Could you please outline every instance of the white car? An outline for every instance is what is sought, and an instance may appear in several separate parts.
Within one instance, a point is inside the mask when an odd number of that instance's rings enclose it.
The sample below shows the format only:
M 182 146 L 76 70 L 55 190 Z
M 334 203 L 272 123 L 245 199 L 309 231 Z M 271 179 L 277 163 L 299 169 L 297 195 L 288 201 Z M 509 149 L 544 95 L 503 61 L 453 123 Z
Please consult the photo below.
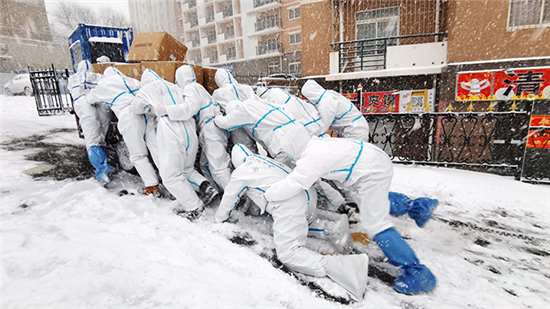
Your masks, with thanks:
M 33 92 L 29 74 L 19 74 L 14 77 L 12 81 L 4 85 L 5 94 L 9 96 L 17 94 L 23 94 L 26 96 L 32 96 Z

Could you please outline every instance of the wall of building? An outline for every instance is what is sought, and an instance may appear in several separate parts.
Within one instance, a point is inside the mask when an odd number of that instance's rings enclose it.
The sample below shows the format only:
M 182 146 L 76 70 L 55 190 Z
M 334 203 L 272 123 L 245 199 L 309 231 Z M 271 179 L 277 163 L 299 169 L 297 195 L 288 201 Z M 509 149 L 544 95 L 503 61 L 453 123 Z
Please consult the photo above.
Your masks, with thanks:
M 27 1 L 23 2 L 4 0 L 0 0 L 0 35 L 4 36 L 17 37 L 45 41 L 50 41 L 52 40 L 45 8 L 43 0 Z
M 332 33 L 332 17 L 330 13 L 332 9 L 331 1 L 309 1 L 301 5 L 302 50 L 302 76 L 321 75 L 325 75 L 329 73 L 329 54 L 332 50 L 330 45 Z
M 26 71 L 28 66 L 35 67 L 50 66 L 52 63 L 58 69 L 70 68 L 72 72 L 72 65 L 68 45 L 51 42 L 17 38 L 1 37 L 0 44 L 6 44 L 7 48 L 7 57 L 0 57 L 0 72 L 21 72 Z
M 449 26 L 447 63 L 513 58 L 550 56 L 550 27 L 543 28 L 508 31 L 507 27 L 509 0 L 475 1 L 454 1 L 448 3 Z

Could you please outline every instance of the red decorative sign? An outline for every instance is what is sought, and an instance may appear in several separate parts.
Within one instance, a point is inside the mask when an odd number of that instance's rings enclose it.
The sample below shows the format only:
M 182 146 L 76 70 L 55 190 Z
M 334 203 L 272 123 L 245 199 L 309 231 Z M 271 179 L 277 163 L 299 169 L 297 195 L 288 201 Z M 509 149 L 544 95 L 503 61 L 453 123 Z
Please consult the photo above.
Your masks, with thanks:
M 457 101 L 476 101 L 499 100 L 534 99 L 541 99 L 550 98 L 550 68 L 544 67 L 542 68 L 525 68 L 494 71 L 468 72 L 458 73 L 457 88 Z
M 550 127 L 550 115 L 532 115 L 530 121 L 530 127 Z
M 550 133 L 542 132 L 538 132 L 537 134 L 537 130 L 529 130 L 529 134 L 527 139 L 526 148 L 539 149 L 550 149 Z

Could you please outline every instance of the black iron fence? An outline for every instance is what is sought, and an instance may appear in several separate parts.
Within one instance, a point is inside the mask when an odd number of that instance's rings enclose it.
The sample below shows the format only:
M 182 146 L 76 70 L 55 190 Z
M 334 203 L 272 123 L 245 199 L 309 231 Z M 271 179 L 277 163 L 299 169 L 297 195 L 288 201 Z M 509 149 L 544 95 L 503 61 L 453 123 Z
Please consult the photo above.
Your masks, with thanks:
M 550 105 L 550 101 L 523 101 L 516 104 L 503 101 L 499 110 L 484 112 L 446 112 L 365 114 L 364 116 L 369 124 L 369 140 L 387 153 L 395 163 L 441 166 L 489 172 L 502 175 L 513 176 L 520 181 L 550 184 L 550 127 L 531 128 L 530 121 L 535 104 Z M 360 102 L 353 102 L 360 107 Z
M 55 70 L 53 63 L 50 68 L 28 68 L 38 113 L 41 116 L 52 115 L 73 110 L 72 101 L 67 85 L 69 74 L 68 70 L 60 71 Z

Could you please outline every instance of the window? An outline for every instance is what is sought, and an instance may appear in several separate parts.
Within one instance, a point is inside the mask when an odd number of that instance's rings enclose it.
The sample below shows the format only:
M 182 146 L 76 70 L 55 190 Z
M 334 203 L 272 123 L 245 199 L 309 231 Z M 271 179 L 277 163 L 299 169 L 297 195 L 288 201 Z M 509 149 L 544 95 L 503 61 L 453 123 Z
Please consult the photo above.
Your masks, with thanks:
M 278 49 L 278 40 L 275 38 L 270 38 L 272 39 L 267 39 L 265 42 L 265 46 L 268 51 L 277 51 Z
M 229 47 L 227 50 L 227 58 L 228 60 L 232 60 L 236 59 L 236 48 L 234 47 Z
M 356 12 L 356 40 L 362 40 L 395 36 L 399 35 L 399 7 L 389 7 L 383 8 Z M 389 42 L 392 46 L 397 43 L 395 42 Z
M 230 25 L 232 26 L 227 26 L 225 29 L 224 36 L 225 34 L 225 39 L 235 38 L 235 30 L 234 25 Z
M 268 63 L 268 70 L 269 74 L 272 74 L 280 72 L 280 68 L 279 63 L 278 61 L 273 61 Z
M 297 8 L 292 8 L 288 10 L 289 16 L 289 20 L 296 19 L 300 18 L 300 7 L 295 7 Z
M 299 75 L 301 75 L 302 68 L 301 65 L 301 61 L 298 59 L 294 59 L 289 61 L 289 73 Z
M 210 63 L 217 63 L 218 61 L 218 51 L 216 50 L 212 50 L 210 56 Z
M 517 30 L 527 28 L 532 28 L 544 26 L 550 26 L 550 0 L 510 0 L 509 16 L 508 21 L 508 28 L 512 30 Z
M 290 42 L 291 45 L 296 44 L 300 44 L 301 42 L 301 32 L 299 32 L 297 33 L 289 34 L 289 38 Z

